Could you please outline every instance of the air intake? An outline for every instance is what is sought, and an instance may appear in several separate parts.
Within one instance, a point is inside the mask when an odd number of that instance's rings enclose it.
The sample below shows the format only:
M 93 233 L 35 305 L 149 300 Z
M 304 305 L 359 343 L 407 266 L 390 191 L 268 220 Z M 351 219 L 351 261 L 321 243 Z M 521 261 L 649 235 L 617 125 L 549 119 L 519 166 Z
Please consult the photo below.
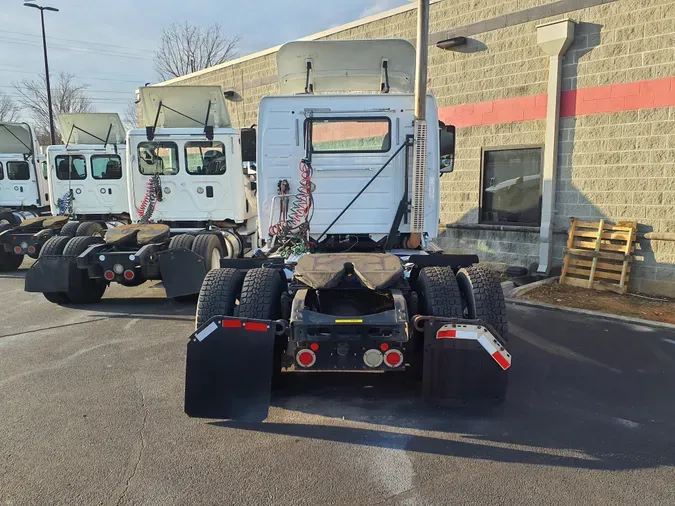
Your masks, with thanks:
M 425 197 L 425 183 L 427 163 L 427 124 L 425 120 L 415 120 L 414 143 L 413 182 L 412 190 L 411 221 L 411 232 L 416 233 L 424 233 Z

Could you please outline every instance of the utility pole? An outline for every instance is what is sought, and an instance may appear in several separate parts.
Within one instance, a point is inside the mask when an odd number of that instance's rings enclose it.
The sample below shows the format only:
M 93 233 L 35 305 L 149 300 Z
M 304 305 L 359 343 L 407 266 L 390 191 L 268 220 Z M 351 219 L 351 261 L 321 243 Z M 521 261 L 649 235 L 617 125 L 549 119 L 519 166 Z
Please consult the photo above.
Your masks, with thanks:
M 24 6 L 40 9 L 44 57 L 45 72 L 49 119 L 51 144 L 55 145 L 55 134 L 52 102 L 49 70 L 48 61 L 44 16 L 44 10 L 58 12 L 59 9 L 47 6 L 42 6 L 32 3 L 25 3 Z

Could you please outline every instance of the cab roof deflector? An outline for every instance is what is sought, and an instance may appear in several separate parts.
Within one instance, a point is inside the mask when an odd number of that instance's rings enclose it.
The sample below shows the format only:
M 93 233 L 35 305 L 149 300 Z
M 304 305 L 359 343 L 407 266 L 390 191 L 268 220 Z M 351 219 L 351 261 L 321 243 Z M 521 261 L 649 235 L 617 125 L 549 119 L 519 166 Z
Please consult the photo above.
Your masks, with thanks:
M 68 135 L 65 143 L 66 149 L 70 143 L 86 145 L 96 145 L 100 143 L 105 147 L 111 142 L 116 148 L 118 144 L 124 144 L 125 140 L 125 130 L 118 113 L 73 113 L 71 114 L 59 114 L 58 118 L 60 129 L 62 136 Z
M 340 92 L 412 93 L 414 89 L 415 49 L 409 41 L 402 39 L 385 39 L 379 40 L 327 41 L 300 41 L 287 43 L 278 50 L 277 63 L 280 80 L 280 90 L 282 95 Z
M 140 88 L 139 92 L 146 132 L 147 140 L 153 140 L 157 128 L 186 128 L 193 127 L 197 124 L 203 127 L 207 139 L 213 139 L 214 128 L 231 126 L 229 115 L 222 90 L 219 86 L 152 86 Z

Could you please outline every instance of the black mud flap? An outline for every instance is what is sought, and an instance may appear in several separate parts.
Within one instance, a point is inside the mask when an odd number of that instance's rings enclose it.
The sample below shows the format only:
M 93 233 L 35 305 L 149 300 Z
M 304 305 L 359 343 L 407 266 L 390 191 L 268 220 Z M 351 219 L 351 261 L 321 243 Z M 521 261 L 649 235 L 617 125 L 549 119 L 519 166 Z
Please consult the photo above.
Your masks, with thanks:
M 199 255 L 185 248 L 178 248 L 165 251 L 158 253 L 161 278 L 166 292 L 167 297 L 172 298 L 199 293 L 206 274 L 206 270 L 204 261 Z
M 249 422 L 261 422 L 268 416 L 273 368 L 275 335 L 277 323 L 273 321 L 215 317 L 205 324 L 191 336 L 187 346 L 185 397 L 185 413 L 192 417 L 227 419 Z
M 71 275 L 74 275 L 78 269 L 76 263 L 75 257 L 66 257 L 59 255 L 50 256 L 41 256 L 30 268 L 27 272 L 25 278 L 25 292 L 31 292 L 48 293 L 65 292 L 69 291 Z
M 508 372 L 511 366 L 511 356 L 504 347 L 504 342 L 493 328 L 479 321 L 442 318 L 428 318 L 424 322 L 423 391 L 425 399 L 434 404 L 444 406 L 458 406 L 482 402 L 493 404 L 501 404 L 505 399 L 508 382 Z

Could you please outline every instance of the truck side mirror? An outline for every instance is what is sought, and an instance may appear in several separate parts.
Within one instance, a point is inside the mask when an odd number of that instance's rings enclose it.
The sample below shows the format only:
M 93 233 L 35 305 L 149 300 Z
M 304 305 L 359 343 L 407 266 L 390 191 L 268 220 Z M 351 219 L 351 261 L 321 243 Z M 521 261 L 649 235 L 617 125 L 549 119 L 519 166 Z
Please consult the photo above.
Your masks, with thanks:
M 257 149 L 256 144 L 256 137 L 257 133 L 255 127 L 245 128 L 241 129 L 240 137 L 241 139 L 241 144 L 242 162 L 256 162 Z
M 452 172 L 454 168 L 455 148 L 455 141 L 456 129 L 454 125 L 449 125 L 447 126 L 440 122 L 439 132 L 440 138 L 439 144 L 440 148 L 440 173 L 443 174 Z

